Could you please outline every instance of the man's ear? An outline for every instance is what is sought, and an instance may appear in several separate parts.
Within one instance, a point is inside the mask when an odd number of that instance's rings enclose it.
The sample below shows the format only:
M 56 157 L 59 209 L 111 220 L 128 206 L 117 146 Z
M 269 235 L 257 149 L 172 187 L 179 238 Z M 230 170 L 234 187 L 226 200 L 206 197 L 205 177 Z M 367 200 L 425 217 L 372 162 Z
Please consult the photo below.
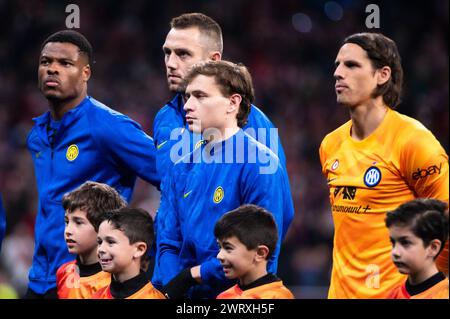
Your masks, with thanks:
M 86 64 L 83 68 L 82 72 L 83 76 L 83 80 L 84 82 L 88 82 L 89 78 L 90 80 L 91 74 L 91 68 L 89 64 Z
M 239 112 L 239 108 L 242 100 L 242 98 L 240 94 L 235 93 L 230 96 L 229 99 L 230 102 L 228 107 L 227 108 L 227 113 L 230 113 Z
M 229 99 L 230 102 L 227 108 L 227 113 L 230 113 L 239 112 L 239 107 L 241 104 L 242 100 L 242 96 L 239 94 L 235 93 L 230 96 Z
M 383 66 L 383 67 L 377 70 L 377 84 L 380 86 L 386 83 L 391 77 L 391 68 L 388 66 Z
M 266 260 L 269 253 L 269 248 L 265 245 L 258 245 L 258 246 L 256 249 L 255 261 L 260 262 L 264 261 Z
M 218 51 L 211 51 L 210 53 L 209 51 L 208 57 L 210 60 L 215 61 L 220 61 L 221 59 L 221 53 Z
M 145 253 L 147 249 L 147 244 L 144 242 L 137 242 L 132 245 L 135 247 L 135 252 L 133 256 L 134 259 L 142 257 Z

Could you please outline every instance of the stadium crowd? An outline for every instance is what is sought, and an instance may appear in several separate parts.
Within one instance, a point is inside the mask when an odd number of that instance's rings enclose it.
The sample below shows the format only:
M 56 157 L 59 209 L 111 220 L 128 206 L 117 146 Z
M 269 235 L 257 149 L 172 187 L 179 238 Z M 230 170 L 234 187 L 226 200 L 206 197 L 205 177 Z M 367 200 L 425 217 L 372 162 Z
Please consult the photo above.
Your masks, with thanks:
M 285 151 L 296 214 L 280 254 L 279 275 L 297 297 L 325 298 L 329 281 L 333 230 L 326 181 L 322 174 L 318 154 L 319 145 L 325 134 L 348 120 L 347 112 L 336 104 L 333 79 L 334 61 L 341 39 L 354 32 L 369 31 L 365 25 L 365 1 L 337 1 L 330 7 L 326 1 L 248 1 L 230 0 L 225 3 L 221 1 L 194 1 L 190 3 L 178 1 L 130 1 L 78 1 L 81 13 L 81 30 L 93 44 L 95 61 L 89 93 L 110 106 L 134 119 L 150 136 L 154 115 L 171 97 L 166 84 L 162 47 L 171 17 L 186 12 L 204 12 L 221 23 L 224 35 L 224 59 L 244 63 L 253 75 L 257 103 L 278 127 Z M 33 228 L 37 205 L 37 195 L 32 162 L 26 147 L 26 138 L 33 124 L 32 118 L 47 111 L 46 101 L 37 88 L 36 74 L 41 43 L 47 35 L 64 28 L 66 3 L 58 1 L 0 1 L 0 189 L 7 214 L 7 232 L 2 247 L 0 261 L 0 283 L 12 286 L 19 297 L 25 294 L 33 250 Z M 398 108 L 400 112 L 417 119 L 430 129 L 449 153 L 448 110 L 448 1 L 435 1 L 420 7 L 401 2 L 382 1 L 379 5 L 381 10 L 381 31 L 396 41 L 401 55 L 405 76 L 403 101 Z M 131 205 L 144 208 L 154 214 L 159 204 L 159 192 L 139 180 Z

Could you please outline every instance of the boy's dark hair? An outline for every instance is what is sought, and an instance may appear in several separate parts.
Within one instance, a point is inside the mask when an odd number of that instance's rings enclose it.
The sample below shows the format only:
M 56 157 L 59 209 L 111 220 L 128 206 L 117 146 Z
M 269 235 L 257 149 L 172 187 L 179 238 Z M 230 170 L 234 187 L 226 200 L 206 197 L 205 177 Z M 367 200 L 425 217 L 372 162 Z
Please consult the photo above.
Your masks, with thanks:
M 186 13 L 172 19 L 170 23 L 170 27 L 176 29 L 185 29 L 195 27 L 197 27 L 201 33 L 209 37 L 212 41 L 213 45 L 213 49 L 219 51 L 222 55 L 223 48 L 223 44 L 222 31 L 220 25 L 216 21 L 202 13 Z
M 365 50 L 371 62 L 374 69 L 379 69 L 385 66 L 389 66 L 391 69 L 391 78 L 384 84 L 377 87 L 373 93 L 373 97 L 382 96 L 385 104 L 393 109 L 400 103 L 403 83 L 403 71 L 401 63 L 401 58 L 396 45 L 393 40 L 379 33 L 358 33 L 349 36 L 344 41 L 344 43 L 353 43 Z
M 448 237 L 448 219 L 445 215 L 445 211 L 447 210 L 447 204 L 437 199 L 428 199 L 421 198 L 412 200 L 401 205 L 392 212 L 388 212 L 385 221 L 388 228 L 394 225 L 405 227 L 406 226 L 410 228 L 414 235 L 422 239 L 426 248 L 432 240 L 437 239 L 441 241 L 441 248 L 438 254 L 441 252 Z
M 85 211 L 87 218 L 97 232 L 102 215 L 106 212 L 122 208 L 126 206 L 126 202 L 115 189 L 106 184 L 91 181 L 87 181 L 73 191 L 68 193 L 63 196 L 62 201 L 63 208 L 70 213 L 78 209 Z
M 252 78 L 247 68 L 242 64 L 237 64 L 224 60 L 219 61 L 210 61 L 194 65 L 184 78 L 184 90 L 191 81 L 198 75 L 210 76 L 214 78 L 222 94 L 226 97 L 228 97 L 234 94 L 239 94 L 242 98 L 237 115 L 236 116 L 238 126 L 242 128 L 246 125 L 248 116 L 250 112 L 251 106 L 254 100 L 254 91 Z
M 272 214 L 263 208 L 252 204 L 245 204 L 236 209 L 225 214 L 217 221 L 214 230 L 215 237 L 219 240 L 223 240 L 234 236 L 245 245 L 248 250 L 256 249 L 258 245 L 265 245 L 270 249 L 267 258 L 268 260 L 275 250 L 278 238 L 277 226 L 273 217 Z
M 130 244 L 133 244 L 137 242 L 145 242 L 147 246 L 147 253 L 154 241 L 154 231 L 153 220 L 149 213 L 143 209 L 126 207 L 118 210 L 108 212 L 102 216 L 101 223 L 107 221 L 112 224 L 115 229 L 122 231 L 129 240 Z M 141 259 L 145 258 L 145 253 Z
M 71 43 L 77 46 L 80 52 L 87 55 L 88 59 L 88 63 L 92 66 L 94 61 L 93 60 L 93 51 L 92 47 L 90 43 L 85 36 L 78 32 L 73 30 L 63 30 L 55 33 L 49 36 L 42 44 L 41 51 L 45 45 L 50 42 Z

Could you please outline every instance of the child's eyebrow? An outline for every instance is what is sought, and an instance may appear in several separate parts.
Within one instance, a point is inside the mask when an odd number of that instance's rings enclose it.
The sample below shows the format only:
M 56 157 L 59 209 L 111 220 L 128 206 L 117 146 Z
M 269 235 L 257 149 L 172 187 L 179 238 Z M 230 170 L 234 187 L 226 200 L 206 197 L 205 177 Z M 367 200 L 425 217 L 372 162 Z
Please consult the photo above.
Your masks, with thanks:
M 409 236 L 403 236 L 399 237 L 389 237 L 393 240 L 397 240 L 396 241 L 408 239 L 411 237 Z
M 224 240 L 223 242 L 222 240 L 222 245 L 225 246 L 225 245 L 234 247 L 234 245 L 230 242 L 226 240 Z

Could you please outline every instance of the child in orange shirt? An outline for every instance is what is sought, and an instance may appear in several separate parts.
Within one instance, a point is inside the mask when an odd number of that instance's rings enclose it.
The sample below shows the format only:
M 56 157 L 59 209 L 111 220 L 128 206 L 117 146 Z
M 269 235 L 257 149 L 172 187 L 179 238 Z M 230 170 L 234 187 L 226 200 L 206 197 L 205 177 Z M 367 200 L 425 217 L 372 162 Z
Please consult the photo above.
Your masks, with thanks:
M 406 282 L 394 289 L 388 297 L 392 299 L 449 299 L 449 282 L 443 273 L 438 271 L 436 264 L 436 258 L 442 250 L 448 237 L 448 220 L 445 215 L 447 204 L 436 199 L 416 199 L 400 205 L 395 211 L 387 213 L 386 226 L 388 227 L 392 244 L 392 259 L 399 272 L 408 275 Z
M 217 296 L 217 299 L 294 299 L 293 294 L 283 285 L 282 281 L 273 274 L 267 273 L 267 263 L 273 252 L 276 246 L 277 238 L 277 228 L 272 215 L 264 209 L 255 205 L 244 205 L 236 209 L 223 215 L 215 225 L 214 233 L 219 242 L 220 250 L 217 257 L 221 262 L 226 279 L 239 279 L 238 284 L 223 292 Z
M 107 213 L 104 218 L 99 227 L 98 238 L 98 254 L 101 266 L 104 271 L 111 273 L 111 284 L 98 291 L 93 297 L 93 299 L 165 299 L 165 296 L 153 286 L 147 278 L 143 269 L 143 263 L 146 257 L 147 250 L 153 245 L 154 238 L 153 221 L 150 215 L 142 209 L 124 208 L 123 209 Z
M 125 207 L 126 203 L 121 197 L 116 190 L 105 184 L 88 181 L 73 191 L 64 195 L 62 202 L 65 212 L 65 230 L 64 234 L 69 252 L 77 255 L 76 260 L 71 261 L 64 264 L 56 271 L 58 299 L 89 299 L 100 288 L 110 284 L 110 274 L 103 272 L 99 263 L 97 255 L 97 233 L 99 221 L 102 215 L 107 211 L 113 210 Z

